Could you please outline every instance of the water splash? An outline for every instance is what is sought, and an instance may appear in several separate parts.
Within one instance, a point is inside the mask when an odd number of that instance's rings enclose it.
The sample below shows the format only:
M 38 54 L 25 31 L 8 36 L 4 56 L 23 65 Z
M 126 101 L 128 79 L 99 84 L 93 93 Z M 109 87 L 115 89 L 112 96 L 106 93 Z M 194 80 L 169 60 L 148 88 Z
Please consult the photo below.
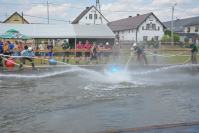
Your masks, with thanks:
M 198 67 L 199 67 L 199 65 L 195 64 L 184 64 L 182 65 L 176 65 L 170 66 L 159 68 L 152 70 L 150 70 L 142 72 L 136 72 L 130 73 L 133 75 L 145 75 L 155 73 L 166 71 L 171 69 L 182 68 Z
M 45 78 L 54 76 L 59 75 L 65 74 L 66 73 L 78 71 L 79 70 L 75 68 L 71 68 L 71 69 L 54 71 L 52 73 L 52 70 L 49 74 L 49 72 L 46 72 L 38 74 L 0 74 L 0 77 L 5 78 Z

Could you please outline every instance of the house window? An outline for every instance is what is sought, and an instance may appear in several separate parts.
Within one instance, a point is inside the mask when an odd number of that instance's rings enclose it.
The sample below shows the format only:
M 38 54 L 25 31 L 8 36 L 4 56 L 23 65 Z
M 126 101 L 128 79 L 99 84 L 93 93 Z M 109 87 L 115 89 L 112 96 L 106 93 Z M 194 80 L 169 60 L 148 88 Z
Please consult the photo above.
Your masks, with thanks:
M 148 37 L 147 36 L 143 36 L 143 41 L 147 41 L 148 39 Z
M 144 26 L 142 26 L 142 30 L 144 30 Z
M 156 36 L 154 37 L 155 41 L 158 41 L 159 37 L 160 36 Z
M 97 14 L 94 14 L 95 19 L 97 19 Z
M 158 30 L 159 32 L 160 28 L 158 25 Z
M 187 31 L 189 34 L 190 30 L 190 27 L 187 27 Z
M 149 18 L 149 21 L 153 21 L 153 17 L 151 15 Z
M 195 28 L 195 32 L 198 32 L 199 30 L 199 26 L 196 26 Z
M 152 24 L 152 29 L 155 30 L 156 30 L 156 24 Z
M 89 19 L 92 19 L 92 14 L 89 14 Z
M 87 17 L 86 18 L 87 20 Z
M 149 30 L 152 30 L 152 21 L 150 24 Z
M 146 26 L 146 30 L 149 30 L 150 26 L 150 24 L 147 24 Z
M 132 30 L 129 30 L 129 34 L 131 31 Z

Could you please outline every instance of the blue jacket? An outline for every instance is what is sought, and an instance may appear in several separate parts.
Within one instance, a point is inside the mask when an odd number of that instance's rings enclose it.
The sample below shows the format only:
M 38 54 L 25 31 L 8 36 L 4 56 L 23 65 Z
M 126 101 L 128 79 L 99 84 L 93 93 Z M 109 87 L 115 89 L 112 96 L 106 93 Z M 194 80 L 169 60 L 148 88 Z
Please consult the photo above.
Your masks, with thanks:
M 3 44 L 4 43 L 0 42 L 0 54 L 4 53 L 3 52 Z
M 15 46 L 13 45 L 15 44 L 11 43 L 9 45 L 10 50 L 13 50 Z
M 35 55 L 33 51 L 25 50 L 24 49 L 21 53 L 21 56 L 28 57 L 34 57 Z

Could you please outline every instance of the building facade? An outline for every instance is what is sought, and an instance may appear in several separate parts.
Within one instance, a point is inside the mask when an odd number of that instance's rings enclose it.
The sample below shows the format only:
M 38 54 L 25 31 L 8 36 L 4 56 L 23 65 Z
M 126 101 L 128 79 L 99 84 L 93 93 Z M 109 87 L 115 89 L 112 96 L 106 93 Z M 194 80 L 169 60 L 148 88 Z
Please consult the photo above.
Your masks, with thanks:
M 138 42 L 146 41 L 150 41 L 153 37 L 154 40 L 161 40 L 161 39 L 164 34 L 164 26 L 158 18 L 152 13 L 147 13 L 149 14 L 138 15 L 134 17 L 129 16 L 128 18 L 123 19 L 115 21 L 108 23 L 108 25 L 112 30 L 115 34 L 117 39 L 121 41 Z
M 86 9 L 71 23 L 74 24 L 85 24 L 89 25 L 90 24 L 107 24 L 109 21 L 99 12 L 95 6 L 90 6 L 92 7 L 86 7 Z
M 193 26 L 194 23 L 194 25 L 197 24 L 199 21 L 199 16 L 195 17 L 193 17 L 181 19 L 177 19 L 173 21 L 173 31 L 177 33 L 187 33 L 187 31 L 189 31 L 188 29 L 185 29 L 186 27 Z M 171 21 L 166 21 L 168 22 L 163 22 L 163 23 L 169 31 L 170 29 L 171 31 Z M 191 33 L 191 31 L 192 31 L 196 28 L 192 29 L 194 28 L 190 28 L 190 33 Z
M 186 33 L 197 33 L 199 36 L 199 22 L 193 22 L 195 23 L 191 23 L 185 26 L 184 31 Z

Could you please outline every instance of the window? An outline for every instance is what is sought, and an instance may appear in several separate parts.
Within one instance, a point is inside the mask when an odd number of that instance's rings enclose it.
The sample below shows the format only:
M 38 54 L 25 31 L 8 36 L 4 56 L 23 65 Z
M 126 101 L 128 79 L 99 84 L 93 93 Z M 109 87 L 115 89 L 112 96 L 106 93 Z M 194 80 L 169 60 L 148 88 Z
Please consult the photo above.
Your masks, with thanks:
M 199 30 L 199 26 L 196 26 L 195 28 L 195 32 L 198 32 Z
M 156 24 L 152 24 L 152 29 L 155 30 L 156 30 Z
M 89 19 L 92 19 L 92 14 L 89 14 Z
M 152 30 L 152 21 L 150 24 L 149 30 Z
M 149 18 L 149 21 L 153 21 L 153 17 L 151 15 Z
M 87 17 L 86 18 L 87 20 Z
M 158 25 L 158 30 L 159 32 L 160 28 Z
M 148 39 L 148 37 L 147 36 L 143 36 L 143 41 L 147 41 Z
M 95 19 L 99 18 L 97 16 L 97 14 L 94 14 Z
M 158 41 L 159 37 L 160 36 L 156 36 L 154 37 L 155 41 Z
M 187 27 L 187 31 L 189 34 L 190 30 L 190 27 Z
M 142 26 L 142 30 L 144 30 L 144 26 Z
M 146 30 L 149 30 L 150 26 L 150 24 L 147 24 L 146 26 Z

